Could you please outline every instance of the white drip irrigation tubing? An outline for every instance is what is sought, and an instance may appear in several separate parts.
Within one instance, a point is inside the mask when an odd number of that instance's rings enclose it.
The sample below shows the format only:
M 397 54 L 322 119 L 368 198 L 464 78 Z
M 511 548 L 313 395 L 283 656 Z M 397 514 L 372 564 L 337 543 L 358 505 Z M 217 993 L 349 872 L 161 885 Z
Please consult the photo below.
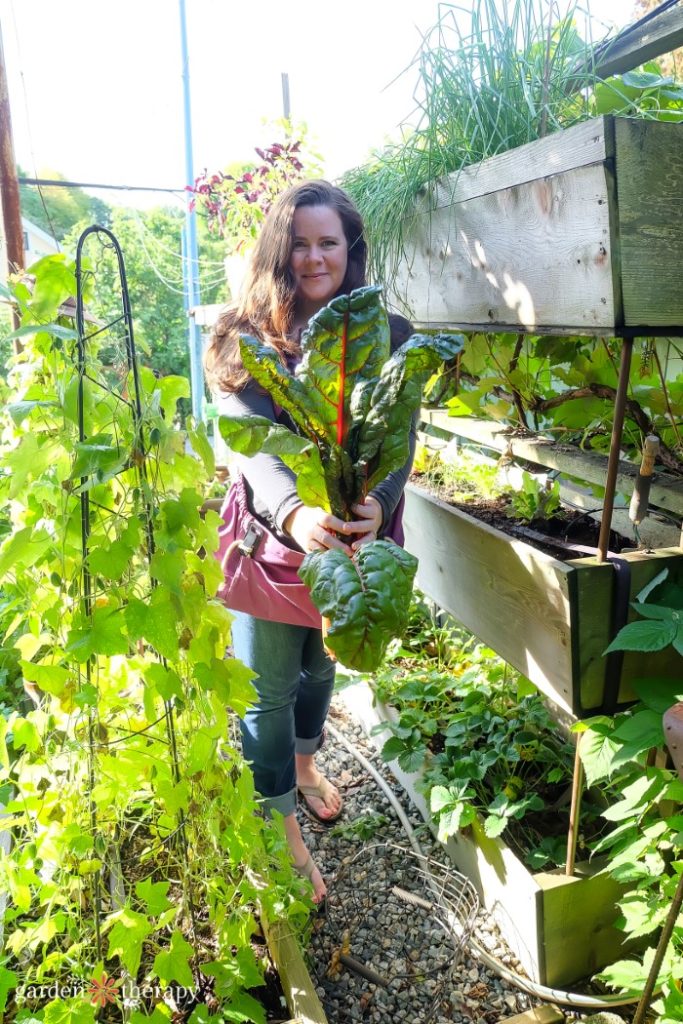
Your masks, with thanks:
M 510 970 L 504 963 L 490 953 L 474 939 L 470 938 L 470 945 L 480 960 L 503 979 L 511 983 L 522 991 L 543 1001 L 556 1003 L 566 1006 L 602 1010 L 637 1003 L 639 996 L 594 996 L 578 993 L 572 993 L 538 984 L 527 979 Z M 375 780 L 386 796 L 394 810 L 402 826 L 415 853 L 424 859 L 424 854 L 415 836 L 413 828 L 402 806 L 386 781 L 369 760 L 328 721 L 325 726 L 329 733 L 349 751 Z

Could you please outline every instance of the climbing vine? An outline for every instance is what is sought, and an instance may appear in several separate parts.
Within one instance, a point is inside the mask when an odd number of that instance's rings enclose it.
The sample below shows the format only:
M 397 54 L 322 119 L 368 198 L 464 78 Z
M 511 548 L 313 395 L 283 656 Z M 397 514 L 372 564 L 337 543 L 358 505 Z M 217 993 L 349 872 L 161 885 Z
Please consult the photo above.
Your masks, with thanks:
M 303 920 L 306 909 L 291 875 L 282 832 L 258 816 L 251 775 L 230 737 L 235 720 L 252 698 L 251 672 L 238 661 L 223 657 L 230 637 L 230 615 L 213 597 L 222 574 L 211 554 L 217 547 L 217 514 L 201 515 L 202 487 L 213 471 L 211 449 L 202 426 L 190 425 L 189 438 L 174 426 L 175 405 L 189 392 L 186 380 L 141 371 L 142 421 L 136 428 L 131 412 L 131 376 L 117 364 L 110 333 L 92 326 L 83 398 L 88 440 L 78 441 L 78 375 L 75 369 L 76 333 L 62 303 L 75 293 L 74 266 L 62 254 L 37 263 L 35 286 L 17 285 L 23 349 L 10 371 L 3 416 L 0 489 L 6 533 L 0 548 L 0 580 L 6 641 L 15 650 L 29 699 L 0 716 L 0 794 L 12 840 L 11 851 L 0 855 L 0 892 L 7 892 L 0 971 L 0 1008 L 6 1021 L 40 1019 L 49 1024 L 88 1024 L 105 1003 L 127 1004 L 130 1021 L 167 1021 L 173 1007 L 194 1024 L 203 1024 L 219 1006 L 223 1021 L 265 1020 L 263 1007 L 246 991 L 260 984 L 263 972 L 250 943 L 257 901 L 271 913 Z M 89 495 L 88 546 L 83 553 L 81 493 Z

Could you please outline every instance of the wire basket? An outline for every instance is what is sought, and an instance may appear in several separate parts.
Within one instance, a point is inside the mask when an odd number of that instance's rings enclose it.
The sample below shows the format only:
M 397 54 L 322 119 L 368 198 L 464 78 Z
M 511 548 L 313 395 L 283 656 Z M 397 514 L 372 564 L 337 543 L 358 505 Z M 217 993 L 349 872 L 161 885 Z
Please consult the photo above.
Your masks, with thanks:
M 472 882 L 451 867 L 397 844 L 377 843 L 364 846 L 357 854 L 343 863 L 328 891 L 326 922 L 317 939 L 323 947 L 319 982 L 336 1003 L 341 995 L 349 1007 L 357 1000 L 368 1019 L 419 1021 L 450 1020 L 448 997 L 451 973 L 468 944 L 479 907 L 478 897 Z M 347 1019 L 359 1019 L 353 1012 Z

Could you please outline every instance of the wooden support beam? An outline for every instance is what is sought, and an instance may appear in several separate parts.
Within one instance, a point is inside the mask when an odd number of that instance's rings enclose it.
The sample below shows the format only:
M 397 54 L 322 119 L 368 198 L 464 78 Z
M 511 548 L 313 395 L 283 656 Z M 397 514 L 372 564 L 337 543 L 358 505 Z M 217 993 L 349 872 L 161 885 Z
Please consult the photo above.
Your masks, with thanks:
M 558 470 L 586 481 L 604 486 L 607 470 L 608 458 L 598 453 L 584 452 L 572 446 L 559 444 L 537 436 L 516 436 L 508 427 L 494 422 L 468 417 L 450 417 L 446 411 L 423 409 L 421 416 L 423 424 L 444 434 L 462 437 L 488 448 L 501 452 L 506 452 L 515 458 L 528 461 L 539 466 Z M 683 480 L 670 474 L 658 471 L 653 479 L 649 498 L 653 504 L 678 515 L 683 515 Z M 621 461 L 617 477 L 617 490 L 630 495 L 639 470 L 637 465 Z
M 303 1024 L 327 1024 L 327 1018 L 303 958 L 298 941 L 287 921 L 279 920 L 270 923 L 262 911 L 261 922 L 271 955 L 275 964 L 290 1012 L 295 1014 L 295 1019 Z
M 670 52 L 683 45 L 683 4 L 680 3 L 661 13 L 656 13 L 642 25 L 636 24 L 623 31 L 614 39 L 599 47 L 594 53 L 594 70 L 596 75 L 603 78 L 627 72 L 648 61 Z

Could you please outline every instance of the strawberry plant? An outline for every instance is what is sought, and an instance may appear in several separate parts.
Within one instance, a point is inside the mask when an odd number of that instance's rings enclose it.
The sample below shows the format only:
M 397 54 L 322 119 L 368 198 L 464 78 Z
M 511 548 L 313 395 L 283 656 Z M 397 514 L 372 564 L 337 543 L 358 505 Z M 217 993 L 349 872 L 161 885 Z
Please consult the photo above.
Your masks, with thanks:
M 216 561 L 199 553 L 217 549 L 217 515 L 200 516 L 202 482 L 212 471 L 212 456 L 202 426 L 191 426 L 189 436 L 202 461 L 187 453 L 185 434 L 174 426 L 176 403 L 189 392 L 186 380 L 140 371 L 141 420 L 131 416 L 134 379 L 113 360 L 103 367 L 97 354 L 113 344 L 112 331 L 92 328 L 85 374 L 75 372 L 76 333 L 58 309 L 75 290 L 74 266 L 62 254 L 37 263 L 33 290 L 17 285 L 23 351 L 10 370 L 11 402 L 3 409 L 1 499 L 9 526 L 0 548 L 0 582 L 12 616 L 4 631 L 37 702 L 32 711 L 13 710 L 0 720 L 0 785 L 13 847 L 0 855 L 0 891 L 7 893 L 0 977 L 0 1009 L 6 1021 L 31 1019 L 34 1012 L 48 1024 L 94 1022 L 98 1005 L 128 999 L 133 1021 L 167 1020 L 171 994 L 184 1018 L 198 1024 L 219 1006 L 223 1019 L 265 1021 L 263 1008 L 247 991 L 260 983 L 263 971 L 250 944 L 257 899 L 270 913 L 302 918 L 305 909 L 292 878 L 283 835 L 258 817 L 251 774 L 230 739 L 232 718 L 252 700 L 251 673 L 239 661 L 223 658 L 230 634 L 230 615 L 213 597 L 221 577 Z M 79 441 L 79 385 L 86 431 Z

